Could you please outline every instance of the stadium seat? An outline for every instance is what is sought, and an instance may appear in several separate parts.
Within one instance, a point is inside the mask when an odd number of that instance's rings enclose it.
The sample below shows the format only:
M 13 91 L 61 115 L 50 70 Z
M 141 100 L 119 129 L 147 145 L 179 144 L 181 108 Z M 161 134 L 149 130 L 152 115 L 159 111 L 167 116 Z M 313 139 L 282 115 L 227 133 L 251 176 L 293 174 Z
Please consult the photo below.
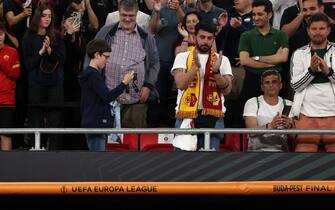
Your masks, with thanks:
M 124 133 L 122 142 L 121 144 L 117 144 L 113 143 L 107 144 L 107 150 L 110 151 L 128 151 L 126 150 L 133 151 L 138 151 L 139 149 L 139 134 L 125 134 Z
M 172 142 L 173 134 L 172 136 L 167 134 L 152 134 L 148 133 L 146 134 L 141 134 L 140 137 L 140 150 L 145 151 L 173 151 Z
M 227 151 L 238 152 L 242 150 L 243 151 L 247 151 L 247 142 L 248 144 L 247 134 L 225 134 L 225 144 L 221 144 L 220 147 L 220 151 L 224 152 Z
M 127 144 L 107 144 L 107 146 L 106 150 L 109 151 L 129 151 L 129 145 Z
M 173 151 L 173 145 L 171 144 L 149 144 L 145 145 L 142 149 L 142 151 Z

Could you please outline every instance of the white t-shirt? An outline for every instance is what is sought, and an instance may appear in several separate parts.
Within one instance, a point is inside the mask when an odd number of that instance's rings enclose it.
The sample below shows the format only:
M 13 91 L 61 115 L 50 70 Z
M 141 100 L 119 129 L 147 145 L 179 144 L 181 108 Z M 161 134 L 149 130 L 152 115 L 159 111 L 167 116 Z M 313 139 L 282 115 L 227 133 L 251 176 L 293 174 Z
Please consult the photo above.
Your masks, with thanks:
M 301 109 L 301 113 L 309 117 L 328 117 L 335 116 L 335 95 L 332 88 L 330 83 L 328 82 L 326 83 L 319 83 L 311 84 L 306 87 L 306 93 L 304 98 L 303 101 Z
M 198 111 L 199 110 L 203 108 L 202 101 L 203 95 L 203 91 L 205 68 L 209 54 L 202 54 L 198 54 L 200 65 L 201 65 L 200 70 L 200 91 L 201 89 L 199 96 Z M 186 51 L 188 52 L 183 52 L 176 55 L 173 66 L 171 72 L 173 75 L 173 71 L 177 69 L 187 69 L 187 59 L 190 52 L 191 51 Z M 227 57 L 223 56 L 222 58 L 222 62 L 220 67 L 220 71 L 221 75 L 232 75 L 232 72 L 230 63 Z M 176 111 L 178 110 L 179 105 L 183 92 L 184 91 L 178 90 L 177 102 Z M 222 110 L 224 113 L 226 109 L 224 106 L 224 97 L 221 93 L 222 106 Z M 216 56 L 218 57 L 218 55 L 216 52 Z
M 284 107 L 284 103 L 282 98 L 278 96 L 279 99 L 277 104 L 275 105 L 270 105 L 264 100 L 263 95 L 258 97 L 259 103 L 259 107 L 258 109 L 257 101 L 257 97 L 254 97 L 248 100 L 245 105 L 244 110 L 243 117 L 249 116 L 256 117 L 257 119 L 257 124 L 261 126 L 271 122 L 273 118 L 277 115 L 278 111 L 281 114 Z M 286 105 L 292 105 L 292 101 L 284 99 L 286 100 L 285 101 Z M 292 117 L 292 112 L 290 112 L 289 116 Z

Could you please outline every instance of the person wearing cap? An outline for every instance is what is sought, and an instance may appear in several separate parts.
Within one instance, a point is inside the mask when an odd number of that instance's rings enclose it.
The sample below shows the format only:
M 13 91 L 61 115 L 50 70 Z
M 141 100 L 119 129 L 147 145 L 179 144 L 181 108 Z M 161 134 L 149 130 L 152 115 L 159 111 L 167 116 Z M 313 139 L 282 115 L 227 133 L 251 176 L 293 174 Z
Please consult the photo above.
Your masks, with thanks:
M 9 46 L 4 43 L 5 39 L 6 33 L 5 25 L 0 21 L 0 117 L 0 128 L 14 128 L 15 111 L 15 107 L 16 103 L 15 97 L 16 81 L 20 75 L 20 64 L 18 52 L 16 49 Z M 12 150 L 12 140 L 10 135 L 0 134 L 0 150 Z
M 244 107 L 244 111 L 243 115 L 245 122 L 247 128 L 275 129 L 279 128 L 283 129 L 287 129 L 292 128 L 293 122 L 291 118 L 289 118 L 290 115 L 286 113 L 282 115 L 282 112 L 285 106 L 291 106 L 292 102 L 279 96 L 279 93 L 282 87 L 281 75 L 278 71 L 273 69 L 270 69 L 263 72 L 261 76 L 261 88 L 264 94 L 256 97 L 250 98 L 246 103 Z M 288 147 L 287 142 L 279 145 L 272 145 L 271 142 L 256 142 L 255 138 L 249 138 L 248 151 L 288 151 Z
M 291 86 L 295 91 L 294 100 L 292 108 L 293 114 L 296 119 L 295 123 L 296 128 L 305 129 L 335 129 L 335 72 L 334 74 L 335 64 L 334 60 L 335 52 L 335 44 L 328 41 L 327 36 L 328 38 L 331 28 L 329 19 L 325 14 L 319 13 L 310 17 L 308 20 L 307 30 L 310 40 L 309 44 L 296 50 L 291 59 Z M 335 152 L 335 135 L 325 134 L 297 134 L 295 151 L 300 152 L 315 152 L 319 150 L 319 145 L 323 146 L 327 152 Z
M 82 127 L 87 128 L 109 128 L 113 127 L 113 120 L 111 114 L 111 108 L 109 103 L 114 100 L 123 93 L 130 81 L 132 81 L 134 76 L 134 71 L 131 71 L 124 75 L 122 82 L 118 86 L 111 90 L 108 90 L 103 78 L 101 71 L 105 66 L 111 53 L 111 49 L 107 42 L 101 39 L 94 39 L 87 44 L 86 52 L 90 60 L 89 66 L 84 69 L 79 75 L 78 77 L 82 92 L 81 103 Z M 106 135 L 102 134 L 86 134 L 89 151 L 105 151 L 106 147 Z

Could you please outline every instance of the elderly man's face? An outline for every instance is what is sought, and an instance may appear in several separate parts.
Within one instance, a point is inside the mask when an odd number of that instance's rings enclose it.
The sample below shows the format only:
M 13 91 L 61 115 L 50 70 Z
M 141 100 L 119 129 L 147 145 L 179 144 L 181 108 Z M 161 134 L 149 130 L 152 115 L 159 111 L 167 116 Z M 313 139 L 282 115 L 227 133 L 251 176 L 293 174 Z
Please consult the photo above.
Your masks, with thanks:
M 131 31 L 135 28 L 136 24 L 136 20 L 137 12 L 138 10 L 134 8 L 135 9 L 127 10 L 121 7 L 119 10 L 120 22 L 120 24 L 123 30 L 130 31 Z

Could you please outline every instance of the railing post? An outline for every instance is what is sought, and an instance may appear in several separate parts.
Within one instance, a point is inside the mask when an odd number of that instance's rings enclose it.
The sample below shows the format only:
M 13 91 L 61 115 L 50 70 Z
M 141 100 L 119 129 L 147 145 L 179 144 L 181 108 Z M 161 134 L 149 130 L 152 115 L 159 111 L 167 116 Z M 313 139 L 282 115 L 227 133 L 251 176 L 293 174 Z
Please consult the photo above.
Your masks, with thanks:
M 43 147 L 41 150 L 41 135 L 39 131 L 35 131 L 35 136 L 34 141 L 35 139 L 34 146 L 32 149 L 29 150 L 34 151 L 38 151 L 45 150 Z
M 206 151 L 210 151 L 211 150 L 210 147 L 210 132 L 205 132 L 204 137 L 204 148 L 205 146 L 204 150 Z

